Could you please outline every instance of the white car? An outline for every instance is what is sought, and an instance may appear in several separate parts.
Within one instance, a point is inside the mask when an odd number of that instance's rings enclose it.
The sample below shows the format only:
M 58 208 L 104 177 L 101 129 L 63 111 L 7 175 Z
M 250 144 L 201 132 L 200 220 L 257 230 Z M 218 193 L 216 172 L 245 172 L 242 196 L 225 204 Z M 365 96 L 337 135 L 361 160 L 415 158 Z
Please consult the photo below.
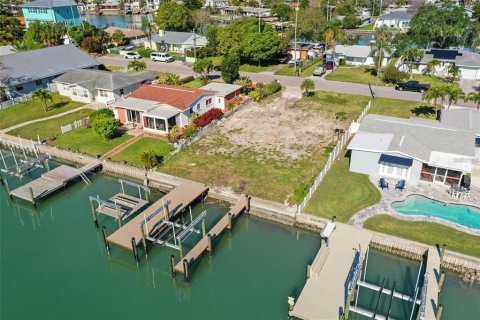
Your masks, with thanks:
M 155 61 L 166 62 L 173 62 L 174 60 L 172 56 L 168 53 L 164 52 L 152 52 L 150 56 L 151 61 Z
M 138 52 L 131 51 L 126 53 L 125 52 L 124 57 L 126 59 L 140 59 L 142 58 Z

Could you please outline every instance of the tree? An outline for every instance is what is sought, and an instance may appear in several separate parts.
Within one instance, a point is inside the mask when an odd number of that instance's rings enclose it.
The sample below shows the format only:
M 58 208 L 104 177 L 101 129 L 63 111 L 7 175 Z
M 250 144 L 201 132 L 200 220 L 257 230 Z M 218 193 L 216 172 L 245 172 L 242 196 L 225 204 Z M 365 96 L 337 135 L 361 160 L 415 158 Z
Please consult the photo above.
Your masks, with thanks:
M 128 63 L 128 68 L 129 70 L 133 70 L 136 72 L 137 72 L 141 71 L 146 70 L 146 65 L 145 61 L 135 60 L 133 60 Z
M 328 23 L 324 31 L 325 41 L 332 49 L 333 53 L 333 59 L 334 63 L 332 67 L 332 72 L 333 74 L 335 63 L 335 52 L 336 42 L 341 40 L 344 39 L 344 33 L 342 29 L 341 28 L 341 22 L 337 20 Z
M 389 28 L 383 26 L 375 31 L 375 42 L 372 46 L 372 52 L 375 57 L 375 64 L 377 72 L 377 77 L 380 77 L 382 64 L 386 53 L 391 55 L 391 49 L 390 45 L 392 38 L 392 34 Z
M 445 99 L 446 94 L 445 87 L 431 87 L 429 90 L 425 91 L 422 95 L 422 100 L 426 101 L 434 105 L 436 109 L 436 113 L 437 117 L 437 119 L 439 115 L 438 110 L 439 105 L 438 104 L 439 98 L 441 103 L 443 103 Z
M 412 47 L 413 43 L 413 42 L 410 37 L 410 36 L 405 33 L 400 32 L 395 35 L 392 41 L 392 45 L 395 49 L 395 50 L 394 54 L 397 56 L 401 56 L 408 48 Z
M 448 105 L 447 109 L 449 109 L 452 103 L 458 103 L 456 102 L 460 99 L 463 99 L 465 96 L 465 94 L 462 89 L 456 86 L 450 85 L 451 86 L 446 86 L 445 90 L 447 101 L 448 99 Z
M 233 83 L 239 85 L 240 85 L 243 87 L 243 91 L 244 90 L 252 85 L 253 82 L 252 81 L 250 77 L 246 76 L 241 76 L 241 77 L 234 81 Z
M 436 67 L 440 65 L 441 63 L 441 61 L 437 59 L 433 59 L 428 62 L 427 62 L 425 71 L 431 75 L 435 75 L 436 71 Z
M 470 92 L 464 99 L 464 101 L 471 101 L 475 103 L 478 111 L 480 111 L 480 92 Z
M 223 57 L 221 67 L 221 73 L 222 77 L 225 82 L 230 84 L 237 80 L 239 77 L 240 60 L 238 56 L 230 55 L 226 55 L 228 56 Z
M 293 8 L 286 3 L 280 1 L 276 1 L 270 6 L 272 14 L 278 16 L 278 18 L 284 20 L 288 20 L 289 16 L 293 12 Z
M 63 24 L 50 22 L 42 23 L 38 21 L 33 21 L 30 25 L 25 34 L 23 38 L 23 44 L 26 50 L 32 50 L 44 47 L 53 46 L 59 45 L 63 43 L 63 37 L 65 34 L 65 28 Z
M 273 30 L 269 29 L 265 30 L 259 34 L 258 31 L 255 33 L 250 33 L 244 40 L 244 46 L 243 51 L 244 57 L 248 60 L 259 64 L 259 65 L 263 62 L 270 60 L 280 55 L 284 50 L 282 42 L 278 35 L 279 34 Z
M 158 84 L 177 85 L 180 85 L 181 83 L 180 76 L 176 74 L 170 73 L 166 73 L 160 75 L 157 81 Z
M 204 58 L 206 59 L 197 59 L 194 63 L 192 68 L 195 73 L 200 74 L 201 78 L 206 79 L 208 79 L 208 75 L 209 73 L 213 68 L 213 63 L 211 59 Z
M 311 91 L 313 91 L 315 88 L 315 83 L 310 79 L 305 79 L 302 83 L 300 88 L 305 94 L 305 96 L 309 96 Z
M 408 78 L 408 74 L 397 69 L 394 64 L 388 64 L 382 71 L 382 79 L 385 83 L 389 83 L 396 84 L 402 81 L 407 78 Z
M 120 29 L 116 29 L 111 36 L 111 40 L 113 45 L 116 46 L 120 46 L 126 43 L 126 39 L 127 40 L 125 35 Z
M 75 43 L 80 44 L 83 40 L 83 39 L 87 37 L 91 37 L 95 35 L 99 32 L 99 29 L 95 26 L 86 21 L 81 21 L 81 25 L 73 25 L 68 28 L 68 35 L 72 38 Z
M 109 139 L 115 136 L 117 128 L 119 127 L 119 123 L 114 117 L 113 112 L 102 112 L 102 110 L 93 114 L 91 118 L 91 123 L 92 127 L 96 133 L 105 139 Z
M 157 13 L 155 20 L 157 25 L 160 30 L 177 31 L 187 31 L 191 30 L 192 26 L 192 18 L 191 13 L 189 9 L 183 5 L 178 4 L 173 1 L 168 2 L 163 2 L 160 6 Z
M 448 80 L 452 82 L 453 83 L 459 80 L 460 72 L 460 68 L 457 66 L 453 64 L 449 66 L 447 70 L 448 76 L 447 75 Z
M 140 157 L 140 161 L 145 168 L 147 170 L 151 169 L 159 162 L 159 158 L 157 154 L 152 150 L 148 150 L 141 153 Z
M 206 35 L 207 41 L 208 41 L 206 46 L 210 52 L 214 55 L 218 54 L 217 53 L 218 41 L 218 35 L 220 27 L 218 25 L 212 24 L 207 28 Z
M 414 64 L 419 62 L 422 58 L 424 54 L 424 51 L 420 49 L 416 48 L 407 48 L 409 49 L 405 50 L 402 56 L 402 62 L 407 65 L 408 68 L 408 72 L 411 78 L 413 69 Z
M 324 11 L 320 8 L 309 8 L 307 9 L 301 9 L 298 13 L 298 20 L 297 33 L 299 38 L 306 39 L 313 41 L 324 41 L 324 32 L 323 32 L 325 21 Z
M 352 13 L 354 14 L 350 14 L 346 15 L 342 21 L 342 27 L 345 29 L 353 29 L 360 25 L 362 21 L 361 20 L 357 15 L 356 13 Z
M 7 15 L 2 13 L 0 16 L 0 45 L 4 45 L 11 44 L 22 39 L 23 35 L 23 29 L 21 24 L 17 17 Z
M 47 112 L 48 110 L 47 100 L 48 101 L 53 101 L 53 99 L 52 94 L 48 91 L 44 89 L 40 88 L 37 88 L 32 94 L 32 98 L 35 99 L 42 101 L 44 107 L 44 111 Z

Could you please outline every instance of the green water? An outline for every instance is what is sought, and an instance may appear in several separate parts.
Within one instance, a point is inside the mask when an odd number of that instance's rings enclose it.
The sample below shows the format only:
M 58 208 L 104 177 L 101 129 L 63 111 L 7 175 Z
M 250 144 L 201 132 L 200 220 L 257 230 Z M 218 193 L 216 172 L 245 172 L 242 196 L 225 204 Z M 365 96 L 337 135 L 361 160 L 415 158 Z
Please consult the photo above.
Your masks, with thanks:
M 444 310 L 442 319 L 451 319 L 474 320 L 480 319 L 480 285 L 471 285 L 462 281 L 457 274 L 451 272 L 447 272 L 443 289 L 439 297 L 439 303 L 444 304 Z
M 319 247 L 319 238 L 315 235 L 272 223 L 250 216 L 242 216 L 236 223 L 232 234 L 225 233 L 214 245 L 214 255 L 205 256 L 192 269 L 192 281 L 186 284 L 180 274 L 174 281 L 169 274 L 169 254 L 178 252 L 158 246 L 150 247 L 147 260 L 140 249 L 141 261 L 138 267 L 129 252 L 114 247 L 110 258 L 106 253 L 100 231 L 94 227 L 88 201 L 88 195 L 97 195 L 106 199 L 119 191 L 117 180 L 97 173 L 90 186 L 78 182 L 40 202 L 38 210 L 34 210 L 30 204 L 22 201 L 12 201 L 7 197 L 4 187 L 0 185 L 0 270 L 0 319 L 253 319 L 285 319 L 287 315 L 287 297 L 295 288 L 298 295 L 305 282 L 307 262 L 314 257 Z M 196 206 L 193 211 L 195 215 L 204 210 L 208 211 L 207 228 L 228 211 L 227 207 L 207 202 Z M 112 218 L 101 217 L 100 222 L 108 227 L 109 233 L 117 227 Z

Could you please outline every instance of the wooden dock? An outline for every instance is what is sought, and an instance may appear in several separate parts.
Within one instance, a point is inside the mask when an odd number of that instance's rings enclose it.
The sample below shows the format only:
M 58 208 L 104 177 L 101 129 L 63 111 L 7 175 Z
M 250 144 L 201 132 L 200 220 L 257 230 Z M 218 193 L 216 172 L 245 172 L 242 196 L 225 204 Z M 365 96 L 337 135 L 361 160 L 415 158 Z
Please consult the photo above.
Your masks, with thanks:
M 40 177 L 10 192 L 11 196 L 31 202 L 35 204 L 36 200 L 42 198 L 66 185 L 70 181 L 76 178 L 80 177 L 87 183 L 91 183 L 85 175 L 85 173 L 92 171 L 102 164 L 99 162 L 94 162 L 77 169 L 66 165 L 62 165 L 41 175 Z
M 355 249 L 360 250 L 360 254 L 364 255 L 372 237 L 371 233 L 365 230 L 351 226 L 338 223 L 336 229 L 332 234 L 329 240 L 328 250 L 320 249 L 316 259 L 315 266 L 312 267 L 314 275 L 308 279 L 301 293 L 290 314 L 290 315 L 300 319 L 339 319 L 339 310 L 345 309 L 345 299 L 347 295 L 345 283 L 349 276 L 351 268 L 356 256 Z
M 242 214 L 246 210 L 247 204 L 246 199 L 241 199 L 235 204 L 225 216 L 220 219 L 217 223 L 188 253 L 174 268 L 175 272 L 185 273 L 183 262 L 185 259 L 189 265 L 193 264 L 204 252 L 208 250 L 212 240 L 218 236 L 227 228 L 231 228 L 231 224 L 234 219 Z
M 427 252 L 427 263 L 426 267 L 427 279 L 428 282 L 426 288 L 425 315 L 424 319 L 436 319 L 436 310 L 438 309 L 439 281 L 441 272 L 440 267 L 441 262 L 440 260 L 440 256 L 436 248 L 430 247 Z
M 133 251 L 132 244 L 132 238 L 134 238 L 137 247 L 142 241 L 141 223 L 147 218 L 151 216 L 144 228 L 146 236 L 156 228 L 161 229 L 164 223 L 165 218 L 165 214 L 158 213 L 158 210 L 162 208 L 164 204 L 169 203 L 167 211 L 170 211 L 170 219 L 174 219 L 179 215 L 198 198 L 203 197 L 208 193 L 208 187 L 203 184 L 191 181 L 184 182 L 147 208 L 142 214 L 138 215 L 105 239 L 109 243 L 131 251 Z

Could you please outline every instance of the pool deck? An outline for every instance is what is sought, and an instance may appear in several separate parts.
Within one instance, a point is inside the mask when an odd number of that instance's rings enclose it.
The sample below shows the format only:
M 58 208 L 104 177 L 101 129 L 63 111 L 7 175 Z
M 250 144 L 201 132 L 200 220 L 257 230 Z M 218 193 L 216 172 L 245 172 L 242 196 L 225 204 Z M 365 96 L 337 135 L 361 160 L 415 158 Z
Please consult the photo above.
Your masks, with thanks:
M 361 249 L 361 254 L 364 255 L 372 238 L 372 233 L 362 229 L 342 224 L 337 224 L 336 230 L 334 230 L 330 238 L 328 249 L 324 243 L 317 255 L 312 266 L 313 275 L 308 279 L 290 315 L 298 318 L 307 320 L 324 319 L 339 319 L 339 313 L 341 309 L 344 310 L 346 298 L 346 282 L 355 258 L 355 249 Z
M 426 298 L 425 319 L 436 319 L 436 311 L 438 308 L 439 282 L 440 276 L 440 266 L 441 262 L 439 252 L 434 248 L 429 248 L 427 252 L 427 258 L 426 273 L 428 273 L 428 284 L 427 289 Z
M 390 181 L 390 189 L 382 190 L 378 188 L 382 196 L 381 201 L 375 205 L 364 209 L 358 212 L 349 220 L 349 224 L 360 227 L 370 218 L 379 214 L 389 214 L 399 219 L 411 221 L 418 221 L 437 222 L 443 224 L 461 231 L 477 235 L 480 235 L 480 230 L 472 229 L 450 222 L 432 217 L 408 216 L 398 214 L 391 206 L 392 202 L 405 200 L 408 195 L 416 194 L 440 201 L 455 204 L 465 204 L 479 207 L 480 203 L 480 189 L 472 186 L 469 197 L 463 200 L 451 197 L 447 192 L 449 187 L 445 185 L 420 181 L 418 185 L 414 186 L 407 185 L 403 192 L 398 190 L 394 190 L 394 181 Z M 378 185 L 378 180 L 370 180 L 373 184 Z

